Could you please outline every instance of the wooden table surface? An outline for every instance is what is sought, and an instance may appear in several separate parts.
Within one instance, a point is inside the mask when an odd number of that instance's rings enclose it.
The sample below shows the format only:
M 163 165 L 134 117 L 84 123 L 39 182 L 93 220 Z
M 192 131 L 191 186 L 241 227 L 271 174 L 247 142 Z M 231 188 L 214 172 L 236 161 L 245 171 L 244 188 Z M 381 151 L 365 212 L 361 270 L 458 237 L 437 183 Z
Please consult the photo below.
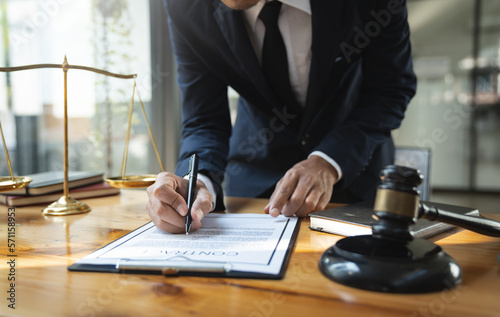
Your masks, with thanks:
M 43 207 L 19 207 L 13 210 L 1 205 L 2 214 L 0 224 L 0 249 L 2 256 L 0 268 L 0 316 L 253 316 L 370 316 L 500 316 L 500 265 L 497 259 L 500 249 L 500 240 L 464 231 L 443 237 L 436 242 L 455 259 L 462 269 L 464 283 L 456 288 L 433 293 L 405 295 L 380 293 L 354 289 L 336 283 L 323 276 L 318 268 L 318 261 L 323 252 L 342 237 L 309 230 L 307 218 L 302 221 L 297 241 L 283 280 L 263 280 L 195 277 L 165 277 L 161 276 L 100 273 L 68 272 L 67 267 L 79 259 L 149 221 L 145 208 L 147 196 L 143 190 L 122 190 L 122 195 L 84 200 L 92 209 L 91 213 L 61 217 L 45 217 L 40 213 Z M 227 198 L 228 212 L 250 212 L 261 213 L 267 201 L 261 199 Z M 15 227 L 15 249 L 9 250 L 7 238 L 9 229 Z M 7 214 L 15 212 L 15 226 L 9 226 Z M 15 309 L 8 307 L 13 292 Z M 15 276 L 13 291 L 8 278 Z M 14 271 L 8 264 L 15 257 Z

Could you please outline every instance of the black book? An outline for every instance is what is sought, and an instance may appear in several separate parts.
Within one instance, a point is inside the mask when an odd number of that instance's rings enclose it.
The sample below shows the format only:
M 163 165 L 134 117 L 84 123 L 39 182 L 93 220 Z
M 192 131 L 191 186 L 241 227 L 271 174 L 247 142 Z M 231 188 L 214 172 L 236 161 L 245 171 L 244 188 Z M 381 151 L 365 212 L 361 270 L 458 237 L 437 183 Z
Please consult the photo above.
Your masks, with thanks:
M 62 191 L 64 183 L 64 175 L 63 171 L 51 171 L 49 172 L 45 172 L 28 175 L 25 175 L 32 178 L 32 182 L 26 187 L 6 192 L 7 195 L 42 195 L 50 193 Z M 102 182 L 104 174 L 101 172 L 73 171 L 68 171 L 68 185 L 70 189 Z
M 0 204 L 9 206 L 16 207 L 40 204 L 47 204 L 58 200 L 65 192 L 56 192 L 40 195 L 8 195 L 9 192 L 0 195 Z M 76 188 L 70 189 L 69 194 L 73 199 L 83 199 L 120 194 L 120 189 L 113 187 L 106 182 L 102 181 L 99 183 L 91 184 Z
M 376 223 L 373 213 L 373 203 L 361 202 L 339 207 L 310 213 L 310 229 L 344 236 L 367 235 L 372 234 L 372 230 L 371 226 Z M 415 224 L 410 226 L 410 231 L 415 238 L 428 238 L 455 228 L 455 226 L 437 221 L 431 221 L 424 219 L 418 219 Z M 434 206 L 440 209 L 464 215 L 475 216 L 479 216 L 479 211 L 474 208 L 431 202 L 422 201 L 429 206 Z

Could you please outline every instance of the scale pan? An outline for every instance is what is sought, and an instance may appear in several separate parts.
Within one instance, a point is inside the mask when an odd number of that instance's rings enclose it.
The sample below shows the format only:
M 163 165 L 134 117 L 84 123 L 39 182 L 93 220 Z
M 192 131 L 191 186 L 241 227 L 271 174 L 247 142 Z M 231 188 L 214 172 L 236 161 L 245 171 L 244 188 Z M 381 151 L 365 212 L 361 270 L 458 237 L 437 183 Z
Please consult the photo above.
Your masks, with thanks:
M 156 180 L 157 174 L 146 174 L 144 175 L 131 175 L 122 177 L 122 176 L 106 178 L 106 182 L 110 185 L 116 188 L 145 188 L 153 184 Z
M 13 178 L 9 176 L 10 177 L 0 177 L 0 192 L 23 188 L 27 186 L 32 180 L 31 178 L 22 176 L 18 176 Z

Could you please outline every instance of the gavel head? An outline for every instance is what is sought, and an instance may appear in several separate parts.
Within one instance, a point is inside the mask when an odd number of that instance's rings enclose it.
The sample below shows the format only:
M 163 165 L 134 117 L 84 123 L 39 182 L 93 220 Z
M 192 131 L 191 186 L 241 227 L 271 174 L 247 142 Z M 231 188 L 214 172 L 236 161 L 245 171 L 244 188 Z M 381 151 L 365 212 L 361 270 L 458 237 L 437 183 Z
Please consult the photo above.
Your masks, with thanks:
M 408 229 L 409 225 L 413 224 L 418 216 L 419 198 L 420 193 L 417 188 L 423 181 L 423 175 L 418 171 L 408 167 L 389 165 L 384 168 L 380 174 L 382 183 L 378 188 L 374 205 L 374 214 L 378 219 L 378 221 L 372 228 L 374 238 L 404 240 L 406 241 L 414 239 Z

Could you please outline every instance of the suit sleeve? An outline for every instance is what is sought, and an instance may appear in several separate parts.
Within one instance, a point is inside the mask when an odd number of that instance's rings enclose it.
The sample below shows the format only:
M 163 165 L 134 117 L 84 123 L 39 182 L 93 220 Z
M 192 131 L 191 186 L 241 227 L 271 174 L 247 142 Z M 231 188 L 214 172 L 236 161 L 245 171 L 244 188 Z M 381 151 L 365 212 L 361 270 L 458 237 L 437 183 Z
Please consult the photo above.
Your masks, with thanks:
M 339 183 L 342 188 L 348 186 L 363 170 L 370 162 L 371 156 L 377 148 L 391 137 L 391 130 L 398 128 L 403 118 L 407 105 L 415 92 L 416 82 L 411 59 L 411 51 L 405 1 L 392 0 L 388 1 L 379 1 L 377 7 L 372 10 L 376 12 L 387 8 L 389 2 L 401 5 L 397 14 L 392 13 L 390 23 L 382 27 L 379 33 L 370 39 L 369 45 L 360 51 L 361 67 L 363 79 L 360 85 L 356 103 L 347 117 L 339 126 L 330 130 L 322 139 L 319 144 L 314 150 L 324 152 L 339 164 L 343 172 L 343 180 Z
M 189 157 L 195 152 L 200 156 L 199 172 L 209 177 L 212 181 L 217 195 L 216 210 L 224 210 L 222 189 L 221 185 L 223 180 L 229 145 L 229 139 L 231 132 L 231 125 L 227 94 L 227 85 L 210 71 L 201 61 L 191 48 L 189 42 L 186 37 L 190 36 L 190 32 L 180 32 L 170 14 L 168 18 L 171 39 L 176 59 L 178 74 L 178 81 L 182 97 L 182 129 L 179 159 L 176 170 L 176 175 L 183 176 L 188 172 Z

